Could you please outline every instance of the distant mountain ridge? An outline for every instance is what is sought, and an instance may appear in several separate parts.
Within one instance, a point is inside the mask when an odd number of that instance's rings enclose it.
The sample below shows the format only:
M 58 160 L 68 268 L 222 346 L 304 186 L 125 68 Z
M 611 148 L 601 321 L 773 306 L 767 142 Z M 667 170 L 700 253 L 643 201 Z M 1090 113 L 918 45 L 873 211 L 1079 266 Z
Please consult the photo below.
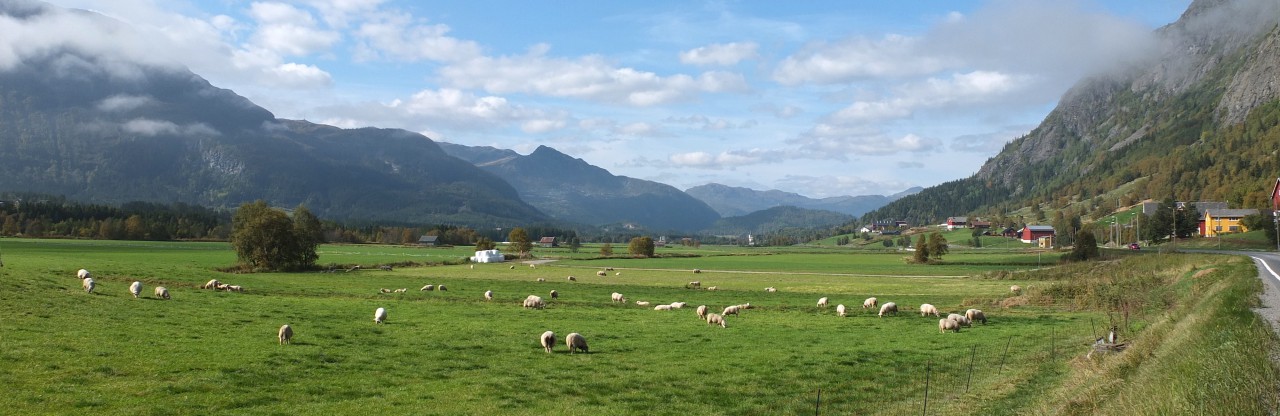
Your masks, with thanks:
M 689 188 L 685 192 L 709 205 L 724 217 L 740 216 L 780 206 L 790 206 L 815 210 L 831 211 L 854 216 L 858 216 L 883 206 L 893 201 L 918 192 L 924 188 L 916 187 L 888 196 L 876 195 L 830 197 L 816 199 L 793 193 L 777 190 L 759 191 L 743 187 L 735 187 L 714 183 Z
M 753 212 L 740 216 L 722 218 L 703 232 L 714 235 L 733 235 L 754 234 L 758 235 L 778 232 L 790 229 L 828 229 L 849 222 L 855 218 L 850 215 L 830 211 L 800 208 L 792 206 L 777 206 Z
M 445 152 L 469 162 L 508 181 L 525 201 L 556 219 L 591 225 L 630 223 L 652 230 L 698 231 L 713 224 L 719 218 L 718 214 L 704 203 L 666 184 L 611 174 L 606 170 L 560 152 L 550 147 L 540 146 L 526 157 L 509 150 L 441 143 Z

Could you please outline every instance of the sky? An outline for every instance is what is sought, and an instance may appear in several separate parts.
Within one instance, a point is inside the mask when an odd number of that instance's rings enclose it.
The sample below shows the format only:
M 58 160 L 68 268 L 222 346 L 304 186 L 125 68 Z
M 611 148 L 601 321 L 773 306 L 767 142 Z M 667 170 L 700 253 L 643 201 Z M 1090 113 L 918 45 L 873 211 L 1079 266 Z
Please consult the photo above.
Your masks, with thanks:
M 724 1 L 653 0 L 641 2 L 592 1 L 202 0 L 49 0 L 53 5 L 95 11 L 126 23 L 127 29 L 90 25 L 74 18 L 36 24 L 0 20 L 0 33 L 20 34 L 0 43 L 0 69 L 40 42 L 70 42 L 137 59 L 182 65 L 216 85 L 237 92 L 280 117 L 353 128 L 369 126 L 417 131 L 436 141 L 510 149 L 525 154 L 544 144 L 616 174 L 666 183 L 681 189 L 709 183 L 793 192 L 812 197 L 888 194 L 968 177 L 1010 141 L 1028 133 L 1051 111 L 1061 95 L 1080 78 L 1120 66 L 1153 49 L 1152 30 L 1176 20 L 1191 0 L 1102 0 Z

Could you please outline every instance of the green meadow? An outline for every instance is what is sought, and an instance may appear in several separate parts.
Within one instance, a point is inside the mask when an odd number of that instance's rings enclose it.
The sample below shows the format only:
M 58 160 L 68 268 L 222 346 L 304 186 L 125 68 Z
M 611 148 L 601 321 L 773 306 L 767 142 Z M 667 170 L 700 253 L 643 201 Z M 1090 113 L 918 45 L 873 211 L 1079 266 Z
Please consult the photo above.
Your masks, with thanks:
M 536 251 L 548 263 L 458 264 L 471 248 L 424 248 L 369 245 L 321 245 L 319 264 L 334 264 L 337 272 L 229 274 L 217 271 L 236 262 L 226 243 L 0 239 L 0 378 L 6 388 L 0 406 L 8 414 L 555 414 L 578 415 L 673 414 L 1092 414 L 1117 402 L 1141 414 L 1171 414 L 1142 410 L 1150 401 L 1186 398 L 1184 409 L 1215 409 L 1216 414 L 1254 414 L 1275 406 L 1276 373 L 1265 356 L 1276 344 L 1263 324 L 1238 311 L 1260 287 L 1247 261 L 1226 256 L 1135 254 L 1103 263 L 1057 266 L 1052 253 L 960 251 L 933 265 L 908 265 L 909 253 L 805 248 L 669 247 L 657 259 L 598 258 L 598 246 Z M 1261 391 L 1225 380 L 1222 388 L 1233 392 L 1229 404 L 1182 391 L 1193 384 L 1166 383 L 1170 379 L 1213 373 L 1218 359 L 1234 362 L 1220 374 L 1257 373 L 1246 382 L 1270 384 Z M 954 333 L 938 333 L 937 318 L 918 314 L 920 303 L 934 303 L 943 313 L 982 308 L 991 320 Z M 1114 322 L 1137 351 L 1084 359 L 1094 339 Z M 728 328 L 710 327 L 695 316 L 694 307 L 708 304 L 713 311 L 744 302 L 754 307 L 728 319 Z M 1199 344 L 1177 334 L 1204 327 L 1238 347 Z M 882 318 L 860 306 L 869 295 L 901 305 L 899 314 Z M 569 354 L 563 340 L 571 331 L 584 335 L 591 353 Z M 210 278 L 245 287 L 244 294 L 198 289 Z M 93 294 L 84 293 L 74 272 L 88 268 L 98 284 Z M 538 346 L 538 336 L 549 329 L 561 340 L 551 355 Z M 278 345 L 275 332 L 285 323 L 296 330 L 292 345 Z M 519 306 L 526 295 L 541 295 L 549 306 L 535 311 Z M 636 301 L 689 304 L 670 312 L 635 305 Z M 1214 351 L 1213 362 L 1160 359 Z M 1097 389 L 1096 384 L 1124 386 L 1136 378 L 1150 389 Z M 126 289 L 132 281 L 143 281 L 143 297 L 134 300 Z M 160 284 L 170 289 L 171 300 L 155 299 L 151 290 Z M 374 324 L 372 314 L 379 306 L 389 310 L 386 324 Z M 1236 302 L 1196 300 L 1220 291 Z M 419 291 L 425 284 L 446 285 L 447 291 Z M 612 292 L 624 293 L 628 304 L 610 302 Z M 850 308 L 847 318 L 835 315 L 837 303 Z M 692 280 L 716 291 L 684 288 Z M 829 308 L 815 306 L 819 297 L 830 297 Z M 380 293 L 380 289 L 403 289 L 406 293 Z M 1237 368 L 1261 365 L 1265 372 Z M 411 266 L 380 270 L 382 264 Z

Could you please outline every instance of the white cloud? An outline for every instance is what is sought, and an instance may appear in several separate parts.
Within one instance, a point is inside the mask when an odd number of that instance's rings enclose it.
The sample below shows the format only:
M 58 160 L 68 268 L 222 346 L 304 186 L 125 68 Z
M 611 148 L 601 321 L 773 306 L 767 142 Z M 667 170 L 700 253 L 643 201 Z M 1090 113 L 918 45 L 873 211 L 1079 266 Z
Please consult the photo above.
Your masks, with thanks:
M 716 154 L 700 151 L 671 154 L 667 159 L 672 167 L 684 167 L 714 169 L 732 169 L 737 167 L 757 164 L 777 162 L 784 156 L 783 152 L 756 148 L 757 149 L 724 151 Z
M 929 78 L 920 82 L 899 87 L 893 96 L 877 100 L 858 101 L 828 116 L 828 122 L 839 123 L 869 123 L 909 117 L 917 110 L 927 108 L 937 108 L 997 101 L 1002 98 L 1019 91 L 1030 83 L 1029 78 L 989 71 L 974 71 L 967 73 L 954 74 L 949 78 Z
M 564 129 L 567 125 L 567 121 L 563 119 L 530 119 L 521 124 L 521 130 L 527 133 L 544 133 Z
M 480 88 L 495 94 L 526 93 L 555 97 L 565 97 L 636 106 L 650 106 L 684 100 L 700 92 L 721 92 L 746 90 L 746 81 L 738 74 L 716 71 L 703 73 L 696 78 L 683 74 L 664 76 L 631 68 L 616 66 L 595 54 L 572 59 L 547 57 L 548 46 L 540 45 L 532 48 L 525 55 L 494 57 L 481 57 L 451 64 L 441 69 L 440 74 L 450 84 L 458 88 Z
M 808 132 L 787 142 L 797 146 L 803 154 L 816 159 L 845 159 L 851 156 L 880 156 L 901 153 L 926 153 L 938 150 L 943 144 L 940 140 L 922 137 L 914 134 L 907 134 L 898 136 L 870 131 L 866 128 L 819 123 Z
M 714 44 L 697 48 L 679 53 L 681 63 L 703 66 L 715 65 L 724 66 L 734 65 L 741 61 L 758 57 L 757 51 L 758 45 L 752 42 L 739 43 L 735 42 L 723 44 Z
M 312 88 L 330 86 L 333 81 L 330 74 L 314 66 L 291 63 L 285 63 L 272 68 L 266 69 L 266 73 L 273 77 L 276 81 L 276 85 L 288 88 Z
M 97 106 L 98 110 L 106 112 L 127 112 L 145 106 L 153 104 L 156 101 L 150 96 L 124 95 L 114 95 L 100 101 Z
M 754 120 L 748 120 L 738 123 L 722 118 L 713 119 L 702 115 L 693 115 L 685 117 L 669 117 L 663 121 L 670 123 L 690 125 L 705 130 L 725 130 L 755 127 L 759 124 Z
M 1001 150 L 1006 144 L 1015 139 L 1029 133 L 1036 126 L 1025 125 L 1020 126 L 1009 126 L 998 131 L 976 134 L 964 135 L 952 139 L 950 148 L 954 151 L 961 152 L 969 152 L 989 155 L 994 154 Z
M 915 185 L 898 179 L 869 178 L 857 176 L 839 175 L 787 175 L 777 181 L 776 185 L 781 188 L 795 190 L 793 191 L 816 198 L 840 196 L 884 195 L 886 190 L 905 190 Z
M 442 24 L 427 24 L 413 19 L 410 15 L 399 13 L 385 13 L 376 18 L 362 23 L 355 33 L 360 40 L 357 55 L 365 59 L 396 59 L 412 61 L 426 60 L 442 62 L 463 61 L 481 57 L 481 47 L 474 42 L 458 39 L 447 35 L 450 30 L 449 26 Z
M 184 125 L 179 125 L 170 121 L 162 120 L 156 120 L 144 118 L 139 118 L 128 121 L 122 124 L 121 127 L 124 132 L 146 136 L 167 135 L 178 135 L 185 136 L 202 135 L 207 136 L 219 134 L 216 130 L 202 123 L 192 123 Z
M 884 77 L 905 77 L 933 73 L 953 65 L 943 57 L 923 54 L 919 51 L 921 39 L 899 35 L 888 35 L 881 39 L 870 39 L 863 37 L 852 37 L 833 43 L 818 43 L 810 45 L 798 53 L 783 59 L 773 73 L 774 80 L 785 85 L 794 85 L 807 83 L 820 84 L 845 83 L 861 79 Z
M 341 36 L 338 32 L 320 29 L 310 13 L 285 3 L 265 2 L 255 2 L 250 5 L 249 15 L 257 21 L 258 25 L 253 37 L 255 44 L 259 47 L 286 56 L 303 56 L 327 50 L 340 40 Z

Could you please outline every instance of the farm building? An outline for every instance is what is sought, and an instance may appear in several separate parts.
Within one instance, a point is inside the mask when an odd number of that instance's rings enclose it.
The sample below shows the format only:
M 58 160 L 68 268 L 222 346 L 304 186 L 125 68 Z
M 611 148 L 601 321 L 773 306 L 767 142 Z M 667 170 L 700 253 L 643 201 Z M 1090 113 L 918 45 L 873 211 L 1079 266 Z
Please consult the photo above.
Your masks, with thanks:
M 1200 227 L 1201 235 L 1205 237 L 1211 237 L 1226 233 L 1235 233 L 1248 231 L 1241 221 L 1246 215 L 1255 215 L 1260 212 L 1255 209 L 1206 209 Z
M 421 246 L 433 247 L 437 245 L 438 240 L 438 236 L 423 236 L 419 238 L 419 239 L 417 244 Z
M 542 237 L 539 241 L 539 246 L 546 248 L 558 247 L 558 243 L 555 237 Z
M 956 228 L 968 228 L 968 218 L 962 216 L 960 217 L 947 217 L 945 225 L 948 230 L 953 230 Z
M 1042 237 L 1051 237 L 1055 236 L 1055 231 L 1052 226 L 1042 225 L 1027 225 L 1021 230 L 1020 239 L 1023 243 L 1036 243 Z
M 474 256 L 470 258 L 471 262 L 476 263 L 498 263 L 506 261 L 503 255 L 498 249 L 493 249 L 491 250 L 486 250 L 476 251 Z

